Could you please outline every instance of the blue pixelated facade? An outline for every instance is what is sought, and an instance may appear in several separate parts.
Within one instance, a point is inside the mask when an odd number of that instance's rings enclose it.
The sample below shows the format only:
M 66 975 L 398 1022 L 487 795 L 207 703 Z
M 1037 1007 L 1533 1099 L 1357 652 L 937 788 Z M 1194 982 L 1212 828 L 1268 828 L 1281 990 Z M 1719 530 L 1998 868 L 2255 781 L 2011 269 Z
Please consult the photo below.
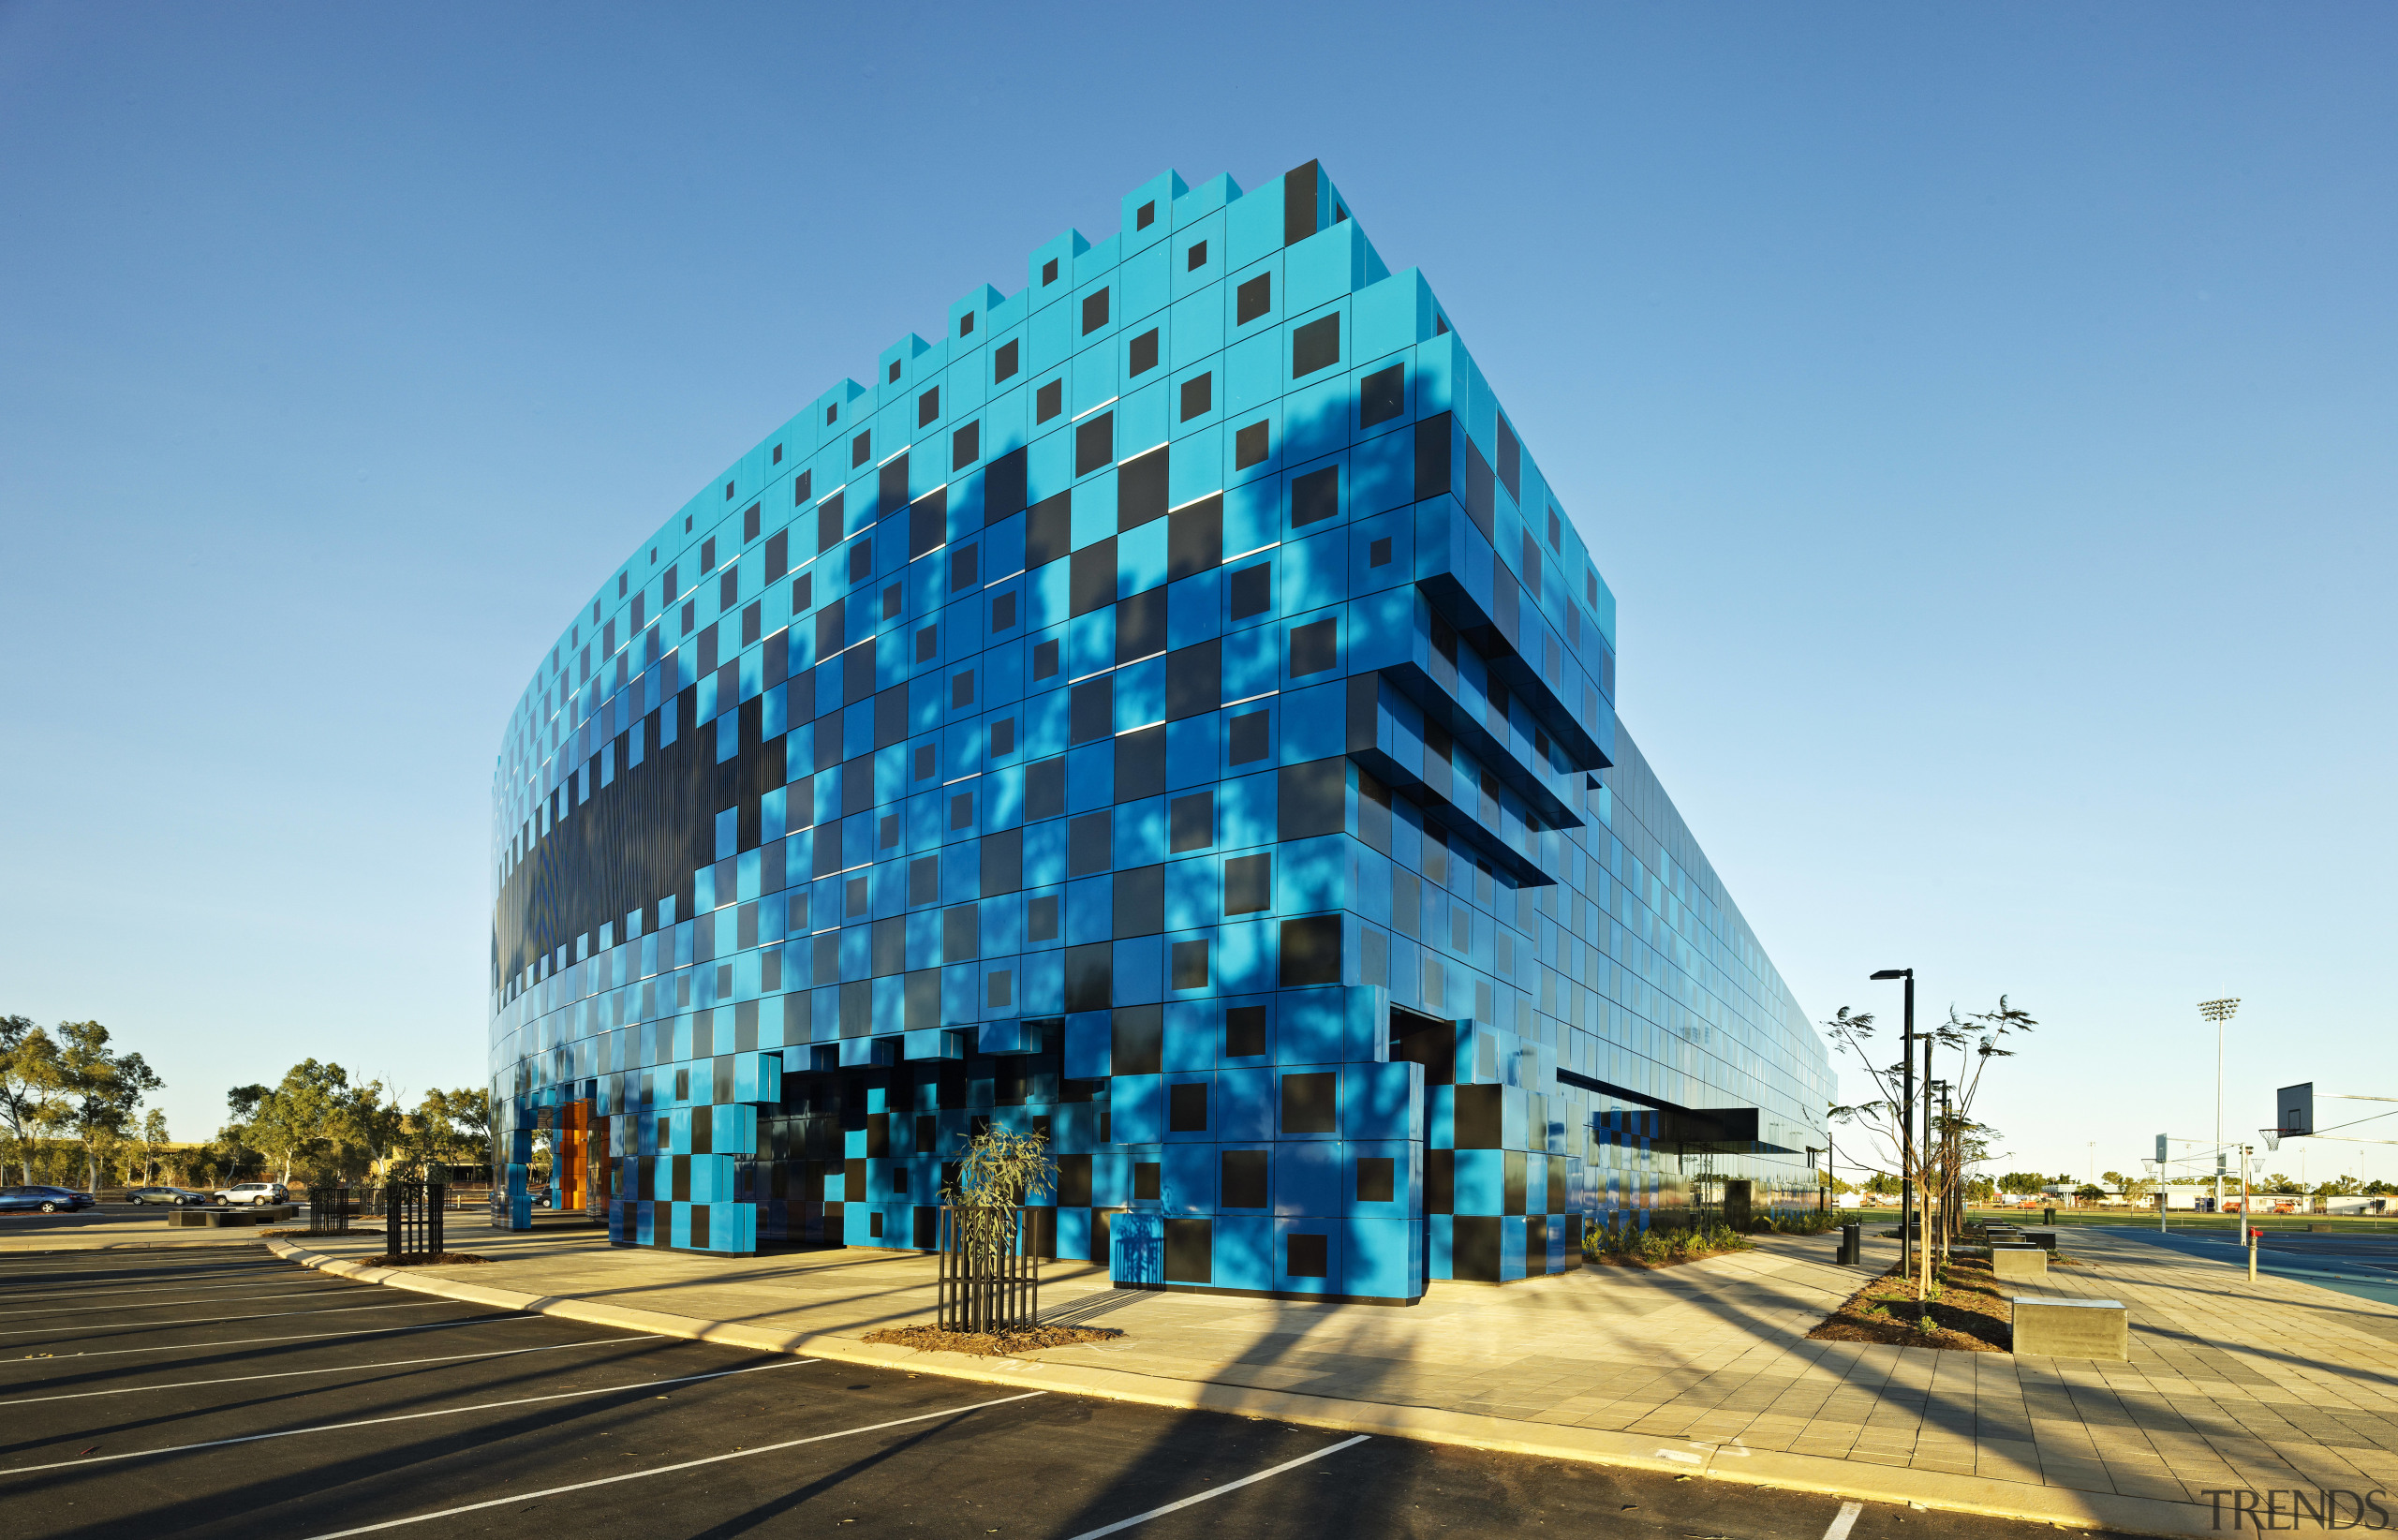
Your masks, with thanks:
M 947 1164 L 980 1126 L 1045 1131 L 1058 1156 L 1058 1189 L 1032 1226 L 1044 1254 L 1106 1260 L 1119 1283 L 1406 1301 L 1434 1278 L 1505 1281 L 1578 1266 L 1584 1225 L 1650 1220 L 1736 1182 L 1759 1204 L 1797 1198 L 1832 1085 L 1820 1043 L 1615 717 L 1614 599 L 1430 288 L 1414 270 L 1392 274 L 1313 162 L 1253 190 L 1163 175 L 1124 198 L 1121 232 L 1095 244 L 1070 230 L 1032 253 L 1021 289 L 979 289 L 953 304 L 939 341 L 910 334 L 730 465 L 614 570 L 547 653 L 510 721 L 496 770 L 491 1041 L 502 1224 L 529 1222 L 528 1173 L 546 1164 L 560 1206 L 604 1218 L 615 1241 L 739 1254 L 783 1243 L 929 1246 Z

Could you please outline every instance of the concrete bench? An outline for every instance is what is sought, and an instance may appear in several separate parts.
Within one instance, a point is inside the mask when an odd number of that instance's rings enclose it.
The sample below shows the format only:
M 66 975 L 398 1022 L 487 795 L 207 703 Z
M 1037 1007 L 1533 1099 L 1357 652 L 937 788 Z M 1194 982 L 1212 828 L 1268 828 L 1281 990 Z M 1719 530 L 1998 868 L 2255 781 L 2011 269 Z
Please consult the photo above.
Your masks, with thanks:
M 289 1205 L 241 1208 L 222 1207 L 182 1207 L 170 1210 L 164 1218 L 167 1227 L 242 1227 L 287 1221 L 294 1217 L 297 1208 Z
M 2052 1253 L 2057 1248 L 2057 1232 L 2053 1229 L 2028 1229 L 2021 1232 L 2022 1240 Z
M 2032 1244 L 1997 1242 L 1991 1246 L 1992 1275 L 2001 1281 L 2043 1281 L 2047 1279 L 2049 1251 Z
M 2127 1310 L 2118 1300 L 2013 1296 L 2013 1351 L 2015 1355 L 2120 1361 L 2127 1360 Z

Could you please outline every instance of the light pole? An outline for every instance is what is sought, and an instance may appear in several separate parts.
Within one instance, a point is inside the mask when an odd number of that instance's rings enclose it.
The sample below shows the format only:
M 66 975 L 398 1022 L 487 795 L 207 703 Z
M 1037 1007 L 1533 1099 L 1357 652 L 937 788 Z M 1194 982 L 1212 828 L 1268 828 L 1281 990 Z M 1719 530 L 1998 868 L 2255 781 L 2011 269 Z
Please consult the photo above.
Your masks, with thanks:
M 2257 1234 L 2251 1222 L 2251 1201 L 2249 1190 L 2249 1162 L 2252 1147 L 2243 1144 L 2241 1148 L 2241 1178 L 2242 1190 L 2241 1224 L 2248 1250 L 2247 1262 L 2248 1277 L 2252 1282 L 2256 1281 L 2257 1270 Z
M 2198 1009 L 2203 1018 L 2216 1024 L 2218 1030 L 2218 1066 L 2214 1140 L 2216 1148 L 2216 1170 L 2214 1185 L 2214 1207 L 2218 1214 L 2222 1211 L 2226 1154 L 2223 1143 L 2222 1117 L 2223 1103 L 2225 1023 L 2234 1015 L 2241 1002 L 2237 997 L 2199 1002 Z M 2246 1212 L 2243 1201 L 2243 1225 L 2246 1225 Z
M 1914 1160 L 1912 1128 L 1914 1106 L 1913 1016 L 1915 979 L 1912 968 L 1879 970 L 1869 976 L 1873 981 L 1904 980 L 1902 1031 L 1903 1092 L 1897 1111 L 1902 1141 L 1902 1271 L 1912 1271 L 1916 1241 L 1914 1224 L 1916 1211 L 1913 1174 Z

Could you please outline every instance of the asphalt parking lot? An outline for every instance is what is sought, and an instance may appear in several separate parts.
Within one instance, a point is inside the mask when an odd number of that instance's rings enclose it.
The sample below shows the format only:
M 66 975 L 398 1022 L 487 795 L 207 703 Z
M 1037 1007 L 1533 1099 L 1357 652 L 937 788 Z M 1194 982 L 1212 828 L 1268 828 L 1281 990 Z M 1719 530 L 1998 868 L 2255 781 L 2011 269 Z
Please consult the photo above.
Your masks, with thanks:
M 10 1535 L 28 1537 L 536 1533 L 634 1537 L 839 1533 L 974 1536 L 1409 1535 L 1546 1528 L 1616 1535 L 1796 1540 L 2018 1534 L 2038 1526 L 1302 1428 L 761 1354 L 461 1304 L 331 1277 L 275 1260 L 261 1248 L 0 1257 L 0 1503 Z

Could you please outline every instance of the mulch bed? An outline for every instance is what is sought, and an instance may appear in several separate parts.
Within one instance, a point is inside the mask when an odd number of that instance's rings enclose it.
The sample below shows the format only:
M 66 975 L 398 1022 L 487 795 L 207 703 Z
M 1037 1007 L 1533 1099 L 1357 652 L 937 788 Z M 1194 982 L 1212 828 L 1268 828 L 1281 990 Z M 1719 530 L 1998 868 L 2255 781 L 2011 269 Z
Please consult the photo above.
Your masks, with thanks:
M 325 1231 L 303 1229 L 280 1228 L 263 1230 L 258 1233 L 263 1237 L 300 1238 L 304 1237 L 340 1237 L 382 1235 L 383 1231 L 371 1229 L 354 1229 L 344 1231 Z
M 368 1255 L 355 1259 L 369 1266 L 390 1267 L 469 1265 L 488 1264 L 494 1260 L 477 1255 L 446 1251 L 441 1253 L 406 1255 L 398 1257 L 384 1255 Z
M 1721 1256 L 1736 1254 L 1750 1248 L 1726 1248 L 1675 1255 L 1662 1260 L 1651 1260 L 1632 1256 L 1604 1252 L 1585 1258 L 1594 1265 L 1618 1266 L 1641 1270 L 1658 1270 Z
M 964 1333 L 925 1325 L 877 1329 L 865 1335 L 862 1340 L 905 1346 L 920 1352 L 947 1351 L 977 1355 L 1000 1355 L 1118 1339 L 1125 1335 L 1119 1329 L 1080 1326 L 1041 1326 L 998 1333 Z
M 1926 1306 L 1913 1298 L 1911 1285 L 1896 1266 L 1865 1285 L 1808 1334 L 1811 1339 L 1991 1353 L 2011 1352 L 2011 1309 L 1986 1259 L 1954 1258 L 1946 1266 L 1939 1297 Z M 1928 1307 L 1931 1329 L 1924 1330 L 1919 1320 Z

